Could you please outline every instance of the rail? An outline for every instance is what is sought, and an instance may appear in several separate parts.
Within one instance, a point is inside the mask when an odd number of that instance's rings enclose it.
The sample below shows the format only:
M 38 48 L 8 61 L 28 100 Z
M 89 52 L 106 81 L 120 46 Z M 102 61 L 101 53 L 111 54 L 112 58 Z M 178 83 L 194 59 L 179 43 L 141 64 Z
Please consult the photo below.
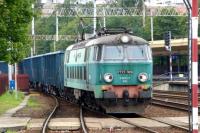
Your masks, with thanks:
M 56 102 L 56 104 L 49 116 L 46 118 L 42 128 L 42 133 L 46 133 L 47 127 L 49 122 L 51 118 L 55 112 L 59 105 L 58 100 L 55 96 L 51 95 L 55 100 Z
M 161 120 L 159 120 L 155 118 L 147 117 L 142 115 L 138 115 L 144 118 L 152 120 L 165 124 L 170 125 L 170 126 L 184 130 L 189 131 L 189 128 L 183 126 L 179 126 L 179 125 L 173 123 L 172 125 L 172 123 Z
M 176 102 L 164 100 L 153 98 L 152 100 L 152 104 L 157 105 L 168 107 L 181 110 L 187 111 L 188 109 L 188 105 L 183 103 Z
M 81 126 L 83 130 L 84 133 L 88 133 L 85 122 L 83 116 L 83 110 L 81 105 L 80 107 L 80 120 Z
M 149 127 L 141 126 L 137 124 L 126 120 L 122 118 L 120 118 L 110 115 L 106 114 L 96 111 L 86 108 L 87 109 L 90 111 L 100 114 L 101 114 L 110 118 L 112 118 L 120 121 L 133 126 L 148 132 L 153 133 L 158 133 L 160 132 L 156 131 L 156 129 L 153 129 Z M 178 125 L 173 123 L 173 124 L 166 121 L 160 120 L 153 118 L 147 117 L 142 115 L 136 114 L 142 118 L 144 118 L 159 122 L 160 123 L 166 124 L 173 127 L 187 131 L 189 131 L 189 129 L 187 127 L 181 126 Z
M 138 125 L 138 124 L 127 121 L 113 116 L 108 114 L 103 113 L 98 111 L 93 110 L 89 108 L 84 107 L 84 109 L 86 109 L 90 111 L 98 114 L 103 115 L 109 118 L 112 118 L 125 123 L 131 125 L 131 126 L 139 128 L 145 131 L 147 131 L 151 133 L 160 133 L 150 128 Z

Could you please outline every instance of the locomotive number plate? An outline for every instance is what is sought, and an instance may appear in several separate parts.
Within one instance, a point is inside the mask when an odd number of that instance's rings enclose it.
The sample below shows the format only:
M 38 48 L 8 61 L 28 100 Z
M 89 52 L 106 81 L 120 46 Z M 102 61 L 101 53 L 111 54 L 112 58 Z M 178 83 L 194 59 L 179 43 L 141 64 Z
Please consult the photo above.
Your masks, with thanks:
M 117 73 L 122 74 L 132 74 L 134 72 L 130 70 L 121 70 Z

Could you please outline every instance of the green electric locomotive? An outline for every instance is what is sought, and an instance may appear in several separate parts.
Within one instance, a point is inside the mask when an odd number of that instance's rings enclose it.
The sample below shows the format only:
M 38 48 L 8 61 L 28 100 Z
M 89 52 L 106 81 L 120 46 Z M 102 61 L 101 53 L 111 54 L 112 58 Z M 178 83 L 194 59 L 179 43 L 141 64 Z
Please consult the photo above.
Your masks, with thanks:
M 68 47 L 65 52 L 64 63 L 64 88 L 62 93 L 68 99 L 76 102 L 80 102 L 86 106 L 95 109 L 100 109 L 108 113 L 139 113 L 143 112 L 145 108 L 151 100 L 152 96 L 152 55 L 150 47 L 147 41 L 139 37 L 131 35 L 127 33 L 103 36 L 92 39 L 75 44 Z

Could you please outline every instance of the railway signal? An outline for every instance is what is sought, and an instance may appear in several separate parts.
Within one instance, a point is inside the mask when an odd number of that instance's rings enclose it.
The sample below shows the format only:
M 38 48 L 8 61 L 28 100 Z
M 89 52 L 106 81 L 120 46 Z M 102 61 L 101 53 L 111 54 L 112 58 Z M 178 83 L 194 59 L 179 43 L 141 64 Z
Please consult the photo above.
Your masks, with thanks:
M 170 76 L 170 81 L 172 81 L 172 60 L 171 47 L 171 31 L 166 31 L 168 32 L 165 32 L 164 36 L 165 48 L 168 52 L 169 50 L 169 64 L 170 66 L 169 65 L 170 69 L 170 74 L 169 72 Z
M 167 33 L 166 31 L 164 35 L 165 47 L 167 51 L 171 51 L 171 31 L 167 31 Z

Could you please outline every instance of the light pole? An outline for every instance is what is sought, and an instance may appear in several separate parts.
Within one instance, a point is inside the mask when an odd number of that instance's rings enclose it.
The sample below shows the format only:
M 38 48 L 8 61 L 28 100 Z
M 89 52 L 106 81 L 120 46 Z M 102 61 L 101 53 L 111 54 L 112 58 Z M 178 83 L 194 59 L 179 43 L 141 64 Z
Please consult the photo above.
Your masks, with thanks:
M 31 48 L 31 52 L 34 52 L 30 54 L 32 55 L 31 56 L 35 55 L 36 50 L 35 41 L 35 19 L 36 18 L 32 17 L 32 30 L 33 44 L 33 48 Z M 32 9 L 34 13 L 34 4 L 32 4 Z
M 96 36 L 96 20 L 97 22 L 96 17 L 96 0 L 93 0 L 94 8 L 93 21 L 93 35 Z
M 103 27 L 106 28 L 106 17 L 105 8 L 103 6 Z
M 58 21 L 58 11 L 56 11 L 56 37 L 54 41 L 54 51 L 56 51 L 56 41 L 57 43 L 59 39 L 58 36 L 59 32 L 58 34 L 59 30 L 58 32 L 58 24 L 59 26 Z
M 152 44 L 154 40 L 153 35 L 154 28 L 153 25 L 153 16 L 152 9 L 150 9 L 151 17 L 150 19 L 151 23 L 151 38 Z

